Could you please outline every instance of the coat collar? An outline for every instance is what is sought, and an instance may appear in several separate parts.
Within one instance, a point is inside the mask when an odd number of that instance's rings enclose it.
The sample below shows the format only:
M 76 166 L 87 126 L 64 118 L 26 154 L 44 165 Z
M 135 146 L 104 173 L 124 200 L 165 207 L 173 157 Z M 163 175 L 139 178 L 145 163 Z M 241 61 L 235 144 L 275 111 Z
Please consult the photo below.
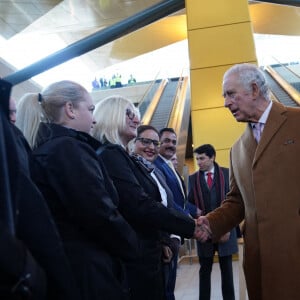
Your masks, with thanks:
M 287 118 L 286 115 L 286 108 L 281 104 L 277 102 L 274 102 L 271 109 L 270 113 L 262 133 L 261 139 L 258 145 L 253 163 L 255 164 L 256 162 L 260 157 L 265 149 L 269 144 L 274 136 L 285 122 Z
M 254 166 L 264 151 L 271 141 L 273 137 L 279 130 L 286 120 L 286 113 L 287 109 L 281 104 L 277 102 L 274 102 L 267 120 L 259 143 L 257 144 L 253 136 L 251 126 L 247 126 L 246 130 L 241 137 L 241 142 L 245 150 L 251 154 L 255 153 L 253 163 Z
M 84 132 L 77 131 L 73 129 L 69 128 L 59 125 L 51 123 L 40 123 L 39 130 L 38 129 L 37 147 L 40 146 L 50 140 L 52 140 L 59 137 L 66 136 L 71 137 L 86 143 L 88 144 L 95 150 L 100 147 L 101 143 L 88 134 Z

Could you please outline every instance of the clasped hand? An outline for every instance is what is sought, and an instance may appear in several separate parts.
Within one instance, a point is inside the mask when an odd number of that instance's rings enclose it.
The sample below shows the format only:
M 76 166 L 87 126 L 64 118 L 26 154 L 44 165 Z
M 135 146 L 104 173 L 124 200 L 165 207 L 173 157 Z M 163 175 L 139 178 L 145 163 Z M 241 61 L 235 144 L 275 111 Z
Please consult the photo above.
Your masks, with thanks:
M 194 234 L 194 238 L 201 242 L 205 242 L 212 237 L 212 233 L 210 227 L 208 219 L 204 216 L 202 216 L 197 219 L 195 219 L 195 225 L 196 223 Z

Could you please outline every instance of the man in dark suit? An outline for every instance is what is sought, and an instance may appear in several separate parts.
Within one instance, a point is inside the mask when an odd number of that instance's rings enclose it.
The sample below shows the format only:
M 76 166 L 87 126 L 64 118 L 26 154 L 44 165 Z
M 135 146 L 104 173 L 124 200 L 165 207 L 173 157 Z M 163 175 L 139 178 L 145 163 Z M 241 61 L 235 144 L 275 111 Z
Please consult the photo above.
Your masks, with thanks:
M 171 128 L 164 128 L 159 131 L 161 146 L 160 144 L 159 155 L 154 162 L 157 168 L 161 170 L 164 175 L 166 179 L 166 182 L 173 194 L 173 202 L 174 208 L 189 215 L 189 210 L 186 204 L 186 195 L 184 183 L 179 174 L 175 170 L 173 165 L 171 161 L 172 156 L 176 153 L 177 137 L 175 131 Z M 179 248 L 181 241 L 180 237 L 175 237 L 175 235 L 172 239 L 176 247 L 173 247 L 174 251 L 172 260 L 169 265 L 169 278 L 166 285 L 166 300 L 175 300 L 174 292 L 176 281 L 176 277 L 178 254 Z
M 189 177 L 189 185 L 188 200 L 197 206 L 203 215 L 219 207 L 229 189 L 229 172 L 228 168 L 221 167 L 215 162 L 216 152 L 213 146 L 209 144 L 204 144 L 194 150 L 195 156 L 199 170 Z M 222 287 L 223 300 L 235 300 L 233 280 L 232 255 L 238 252 L 236 232 L 234 228 L 230 233 L 226 234 L 219 242 L 215 243 L 208 241 L 204 243 L 197 242 L 197 247 L 200 265 L 199 278 L 199 300 L 209 300 L 211 292 L 211 274 L 213 263 L 214 255 L 217 250 L 221 271 Z

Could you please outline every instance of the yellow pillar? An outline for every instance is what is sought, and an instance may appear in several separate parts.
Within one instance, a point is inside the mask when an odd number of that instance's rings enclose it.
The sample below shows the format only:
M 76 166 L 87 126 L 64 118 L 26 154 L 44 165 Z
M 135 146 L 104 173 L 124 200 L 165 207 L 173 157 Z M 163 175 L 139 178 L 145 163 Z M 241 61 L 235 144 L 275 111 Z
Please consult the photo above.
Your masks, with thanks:
M 186 0 L 186 7 L 189 53 L 190 61 L 191 97 L 191 108 L 193 136 L 194 147 L 207 143 L 213 144 L 217 151 L 217 161 L 224 166 L 228 166 L 229 162 L 229 150 L 234 142 L 244 129 L 244 124 L 238 124 L 228 110 L 224 108 L 224 101 L 222 97 L 222 78 L 225 71 L 234 64 L 248 62 L 253 63 L 257 63 L 252 29 L 247 0 L 213 0 L 204 2 L 199 0 Z

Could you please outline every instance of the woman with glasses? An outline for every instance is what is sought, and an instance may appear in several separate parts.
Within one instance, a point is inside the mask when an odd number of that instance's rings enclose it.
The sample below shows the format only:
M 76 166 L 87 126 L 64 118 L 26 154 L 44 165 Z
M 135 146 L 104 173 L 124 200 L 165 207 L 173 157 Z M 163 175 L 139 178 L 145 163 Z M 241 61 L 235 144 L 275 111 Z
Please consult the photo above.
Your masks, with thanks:
M 153 163 L 156 159 L 159 153 L 160 144 L 159 137 L 159 133 L 155 127 L 148 125 L 140 125 L 137 130 L 137 136 L 134 140 L 132 148 L 132 156 L 142 160 L 146 164 L 150 165 L 153 170 L 149 173 L 154 180 L 157 185 L 161 198 L 161 203 L 165 206 L 170 208 L 174 206 L 173 194 L 168 185 L 166 179 L 164 175 L 159 168 L 156 167 Z M 162 256 L 162 265 L 163 275 L 166 297 L 168 300 L 167 293 L 167 286 L 169 279 L 170 273 L 170 269 L 172 262 L 173 255 L 178 252 L 178 242 L 176 242 L 181 240 L 180 236 L 172 235 L 166 232 L 161 232 Z
M 28 140 L 33 148 L 32 176 L 45 198 L 55 220 L 79 290 L 79 297 L 83 300 L 99 299 L 112 300 L 120 300 L 129 299 L 128 287 L 126 279 L 122 260 L 130 261 L 136 258 L 137 252 L 137 241 L 136 234 L 118 211 L 118 196 L 107 175 L 104 167 L 99 163 L 96 153 L 100 143 L 90 136 L 90 131 L 95 122 L 93 116 L 94 106 L 91 98 L 87 90 L 77 83 L 70 81 L 61 81 L 52 84 L 44 89 L 41 94 L 26 94 L 20 101 L 18 108 L 18 117 Z
M 140 252 L 133 263 L 126 265 L 129 277 L 129 283 L 131 290 L 131 299 L 138 300 L 157 300 L 164 299 L 164 292 L 161 268 L 161 253 L 160 232 L 164 231 L 188 237 L 197 235 L 195 220 L 184 215 L 163 205 L 161 195 L 157 183 L 151 174 L 153 167 L 140 157 L 131 157 L 128 152 L 128 145 L 130 141 L 136 138 L 140 119 L 139 113 L 131 101 L 119 96 L 112 96 L 102 100 L 97 104 L 94 116 L 96 121 L 93 131 L 93 136 L 104 144 L 98 153 L 106 166 L 109 174 L 115 185 L 120 198 L 119 207 L 120 212 L 136 231 L 139 239 Z M 153 156 L 159 144 L 158 139 L 137 137 L 137 141 L 149 146 L 153 149 L 148 152 L 148 156 Z

